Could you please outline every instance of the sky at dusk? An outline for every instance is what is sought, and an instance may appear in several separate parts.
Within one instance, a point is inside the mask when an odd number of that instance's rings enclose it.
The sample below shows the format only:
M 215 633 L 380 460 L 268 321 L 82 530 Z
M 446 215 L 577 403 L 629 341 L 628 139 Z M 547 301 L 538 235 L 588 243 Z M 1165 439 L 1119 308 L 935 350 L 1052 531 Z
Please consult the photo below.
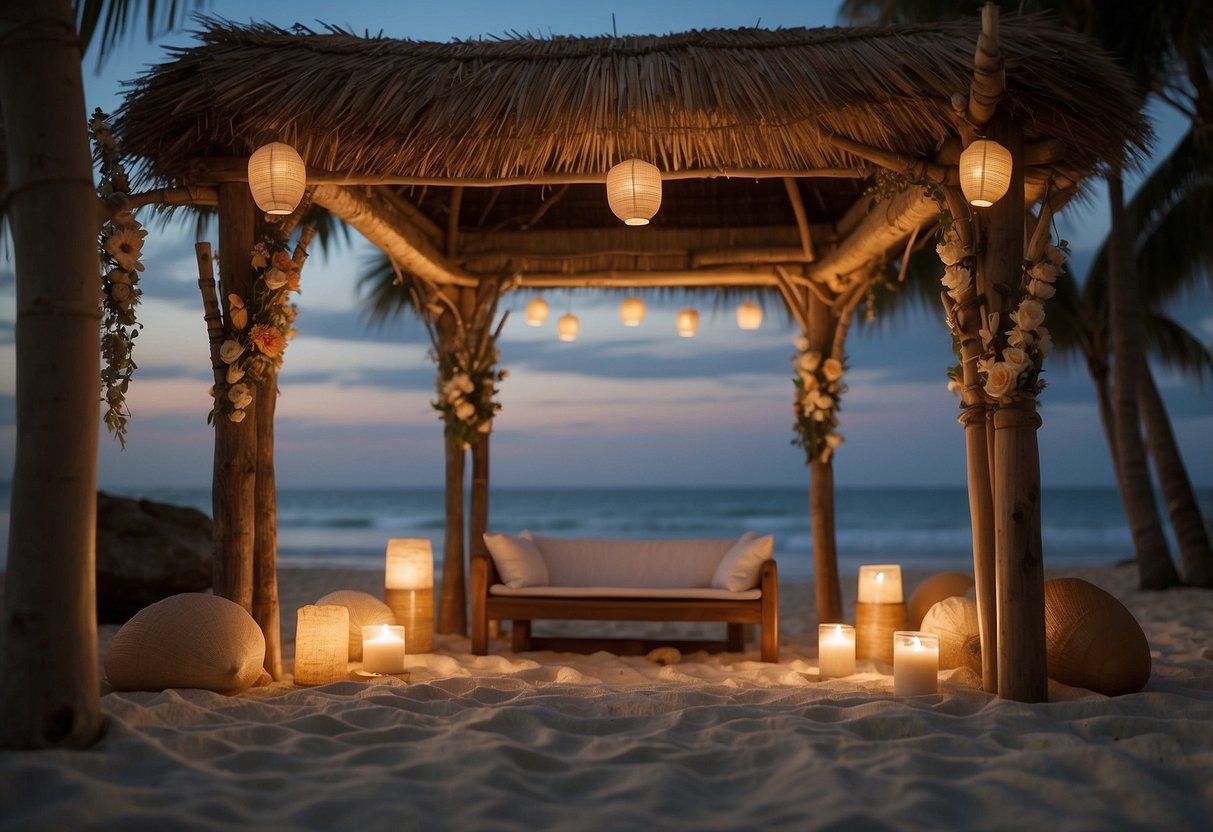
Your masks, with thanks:
M 791 445 L 793 329 L 776 303 L 769 303 L 762 329 L 745 333 L 736 327 L 732 304 L 720 306 L 713 297 L 651 299 L 643 327 L 626 329 L 617 318 L 619 295 L 579 291 L 548 294 L 552 312 L 544 328 L 525 327 L 520 312 L 529 294 L 508 299 L 511 315 L 498 346 L 510 376 L 502 385 L 503 408 L 493 436 L 493 477 L 497 485 L 800 485 L 808 481 L 802 452 Z M 378 328 L 366 324 L 356 293 L 356 277 L 374 258 L 373 248 L 353 231 L 351 243 L 316 252 L 304 270 L 297 336 L 285 355 L 276 425 L 279 486 L 441 486 L 443 461 L 441 426 L 432 407 L 434 371 L 424 328 L 412 317 Z M 119 490 L 210 483 L 213 433 L 208 426 L 210 367 L 189 222 L 166 226 L 143 217 L 149 225 L 139 317 L 146 325 L 136 344 L 137 371 L 128 399 L 133 416 L 125 452 L 101 428 L 100 485 Z M 955 397 L 946 390 L 945 368 L 952 362 L 949 337 L 937 307 L 854 328 L 848 342 L 849 391 L 842 400 L 840 431 L 847 437 L 834 465 L 839 486 L 960 485 L 964 480 L 963 443 Z M 212 2 L 203 10 L 236 21 L 263 20 L 279 25 L 331 23 L 359 32 L 437 41 L 511 32 L 592 35 L 611 32 L 613 10 L 618 33 L 664 33 L 711 27 L 833 25 L 836 2 L 621 2 L 600 4 L 522 1 L 510 3 Z M 1114 484 L 1090 383 L 1082 362 L 1046 364 L 1049 386 L 1042 396 L 1041 463 L 1044 486 Z M 1157 371 L 1191 475 L 1198 485 L 1213 485 L 1213 389 Z M 96 73 L 94 54 L 85 59 L 86 104 L 114 111 L 123 81 L 162 59 L 161 43 L 188 43 L 188 32 L 144 42 L 140 31 Z M 13 397 L 15 290 L 11 259 L 0 260 L 0 478 L 11 473 L 15 440 Z M 1071 241 L 1078 275 L 1108 227 L 1101 188 L 1084 204 L 1070 207 L 1059 220 L 1060 234 Z M 1204 291 L 1171 310 L 1206 342 L 1213 342 L 1213 303 Z M 673 318 L 683 304 L 701 312 L 701 332 L 690 340 L 675 335 Z M 555 337 L 555 319 L 570 309 L 582 319 L 581 338 L 562 344 Z M 1182 125 L 1174 116 L 1156 107 L 1159 151 L 1176 142 Z

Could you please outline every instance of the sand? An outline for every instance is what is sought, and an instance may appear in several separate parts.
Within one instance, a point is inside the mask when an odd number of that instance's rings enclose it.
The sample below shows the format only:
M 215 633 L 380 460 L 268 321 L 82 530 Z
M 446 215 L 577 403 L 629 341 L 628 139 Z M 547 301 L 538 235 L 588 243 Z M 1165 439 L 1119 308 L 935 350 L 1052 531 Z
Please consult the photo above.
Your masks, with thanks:
M 526 830 L 713 829 L 902 829 L 1213 830 L 1213 592 L 1185 589 L 1162 593 L 1138 593 L 1132 566 L 1071 570 L 1120 596 L 1141 623 L 1151 644 L 1155 670 L 1145 691 L 1115 698 L 1052 683 L 1048 704 L 1024 705 L 983 694 L 967 670 L 943 671 L 940 695 L 893 699 L 891 678 L 869 661 L 848 679 L 823 681 L 817 675 L 809 586 L 786 581 L 781 586 L 783 646 L 779 665 L 763 665 L 755 655 L 685 654 L 679 664 L 661 667 L 641 657 L 539 653 L 513 655 L 499 642 L 488 657 L 472 657 L 466 638 L 440 637 L 434 655 L 410 657 L 410 681 L 345 682 L 304 689 L 285 681 L 233 697 L 193 690 L 104 694 L 101 705 L 110 722 L 104 739 L 92 750 L 0 753 L 0 830 L 350 829 Z M 288 655 L 296 607 L 337 588 L 379 592 L 380 574 L 348 571 L 283 569 L 281 581 Z M 101 632 L 102 652 L 116 629 Z

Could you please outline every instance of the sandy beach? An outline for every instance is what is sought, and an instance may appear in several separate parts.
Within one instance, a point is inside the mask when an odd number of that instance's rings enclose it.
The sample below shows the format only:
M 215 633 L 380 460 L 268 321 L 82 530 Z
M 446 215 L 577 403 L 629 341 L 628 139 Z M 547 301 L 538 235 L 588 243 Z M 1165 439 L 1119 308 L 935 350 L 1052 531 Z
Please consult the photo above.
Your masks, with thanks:
M 818 676 L 809 585 L 784 581 L 781 663 L 765 666 L 750 654 L 691 654 L 664 668 L 641 657 L 539 653 L 514 655 L 500 642 L 487 657 L 472 657 L 467 638 L 439 637 L 434 655 L 410 656 L 410 681 L 344 682 L 305 689 L 285 681 L 230 697 L 191 689 L 148 693 L 105 693 L 101 705 L 110 722 L 104 740 L 88 752 L 50 751 L 0 754 L 0 827 L 6 830 L 163 829 L 626 829 L 997 829 L 1039 826 L 1070 830 L 1208 830 L 1213 818 L 1213 594 L 1206 591 L 1137 592 L 1133 566 L 1073 570 L 1119 596 L 1143 625 L 1154 657 L 1153 675 L 1143 692 L 1112 698 L 1051 682 L 1049 704 L 1025 705 L 988 696 L 967 670 L 943 671 L 938 695 L 895 700 L 891 677 L 866 660 L 852 678 L 822 681 Z M 284 569 L 281 575 L 287 658 L 293 649 L 294 608 L 337 588 L 378 592 L 381 574 L 348 570 Z M 101 654 L 117 628 L 103 627 Z

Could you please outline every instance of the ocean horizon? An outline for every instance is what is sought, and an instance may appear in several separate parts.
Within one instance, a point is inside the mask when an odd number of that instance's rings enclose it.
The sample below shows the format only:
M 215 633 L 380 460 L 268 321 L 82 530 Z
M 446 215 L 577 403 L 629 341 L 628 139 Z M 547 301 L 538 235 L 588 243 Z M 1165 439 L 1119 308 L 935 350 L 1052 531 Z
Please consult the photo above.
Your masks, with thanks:
M 807 487 L 497 487 L 490 494 L 490 529 L 513 534 L 526 529 L 543 535 L 619 539 L 662 538 L 729 538 L 747 531 L 774 534 L 781 575 L 806 578 L 812 574 L 812 546 Z M 444 502 L 442 488 L 281 488 L 278 494 L 279 564 L 284 567 L 382 568 L 387 540 L 394 537 L 419 537 L 431 540 L 439 572 L 444 534 Z M 852 487 L 836 489 L 836 535 L 840 568 L 847 573 L 862 563 L 885 560 L 920 568 L 972 570 L 967 491 L 959 487 Z M 1109 563 L 1133 557 L 1132 541 L 1118 493 L 1114 488 L 1045 488 L 1042 503 L 1042 541 L 1046 566 L 1077 566 Z M 210 487 L 104 488 L 109 493 L 193 507 L 210 515 Z M 7 561 L 10 490 L 8 482 L 0 486 L 3 509 L 0 518 L 0 570 Z M 1196 490 L 1205 518 L 1213 517 L 1213 487 Z

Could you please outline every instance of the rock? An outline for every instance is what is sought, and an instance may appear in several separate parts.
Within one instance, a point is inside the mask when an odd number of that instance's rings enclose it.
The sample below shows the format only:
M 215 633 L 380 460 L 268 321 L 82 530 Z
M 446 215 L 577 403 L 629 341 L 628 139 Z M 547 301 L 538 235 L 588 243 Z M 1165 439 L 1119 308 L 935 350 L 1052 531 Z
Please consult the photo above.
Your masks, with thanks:
M 205 514 L 194 509 L 150 501 L 118 497 L 99 492 L 97 510 L 97 598 L 98 620 L 102 623 L 122 623 L 148 605 L 177 594 L 207 591 L 212 585 L 212 522 Z

